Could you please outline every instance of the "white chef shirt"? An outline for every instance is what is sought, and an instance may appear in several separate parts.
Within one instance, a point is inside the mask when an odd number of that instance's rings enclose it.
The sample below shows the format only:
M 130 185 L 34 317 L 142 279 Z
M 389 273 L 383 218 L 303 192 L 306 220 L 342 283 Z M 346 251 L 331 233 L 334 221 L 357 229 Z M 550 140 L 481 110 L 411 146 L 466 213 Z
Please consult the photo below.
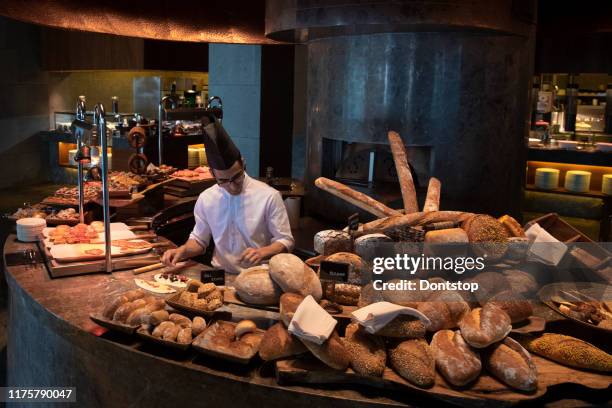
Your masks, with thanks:
M 214 185 L 201 193 L 194 208 L 195 226 L 189 237 L 206 248 L 212 238 L 215 244 L 212 265 L 231 273 L 240 273 L 244 265 L 240 265 L 239 259 L 244 250 L 248 248 L 259 248 L 269 245 L 274 242 L 279 242 L 286 247 L 289 253 L 293 248 L 294 241 L 291 231 L 286 209 L 280 193 L 266 184 L 250 177 L 245 173 L 242 192 L 234 196 L 218 185 Z

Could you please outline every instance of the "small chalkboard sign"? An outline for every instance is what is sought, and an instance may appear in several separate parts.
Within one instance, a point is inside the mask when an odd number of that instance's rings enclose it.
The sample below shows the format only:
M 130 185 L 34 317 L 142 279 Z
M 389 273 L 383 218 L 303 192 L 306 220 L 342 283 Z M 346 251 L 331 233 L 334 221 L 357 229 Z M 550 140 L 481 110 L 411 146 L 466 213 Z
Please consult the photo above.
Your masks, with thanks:
M 343 282 L 347 282 L 349 273 L 350 264 L 346 263 L 342 263 L 330 261 L 321 261 L 319 268 L 320 278 L 323 281 Z
M 358 229 L 359 225 L 359 215 L 358 213 L 354 213 L 354 214 L 348 217 L 348 227 L 349 231 L 355 231 Z
M 218 286 L 225 286 L 225 270 L 223 269 L 216 268 L 214 269 L 203 270 L 201 273 L 201 282 L 206 283 L 213 283 Z

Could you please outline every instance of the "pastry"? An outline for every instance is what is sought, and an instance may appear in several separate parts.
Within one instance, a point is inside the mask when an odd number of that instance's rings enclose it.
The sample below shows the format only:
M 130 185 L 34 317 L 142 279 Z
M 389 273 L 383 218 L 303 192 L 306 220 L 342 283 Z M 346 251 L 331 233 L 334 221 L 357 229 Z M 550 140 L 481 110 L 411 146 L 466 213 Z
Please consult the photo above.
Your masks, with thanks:
M 257 328 L 257 327 L 253 321 L 249 320 L 242 320 L 236 325 L 235 330 L 235 338 L 238 340 L 244 335 L 248 333 L 252 333 L 256 332 Z
M 435 381 L 435 362 L 434 355 L 430 347 L 424 339 L 414 339 L 404 341 L 389 350 L 389 359 L 391 367 L 402 377 L 408 381 L 420 387 L 430 387 L 434 385 Z

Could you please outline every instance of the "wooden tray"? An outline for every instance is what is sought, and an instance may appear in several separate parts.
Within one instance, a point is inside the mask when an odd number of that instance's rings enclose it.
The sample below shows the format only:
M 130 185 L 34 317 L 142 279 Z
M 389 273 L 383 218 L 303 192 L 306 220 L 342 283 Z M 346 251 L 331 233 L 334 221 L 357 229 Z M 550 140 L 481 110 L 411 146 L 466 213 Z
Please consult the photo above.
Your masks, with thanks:
M 312 356 L 296 359 L 276 361 L 276 377 L 279 384 L 343 384 L 359 386 L 365 385 L 376 388 L 391 389 L 434 397 L 455 404 L 465 406 L 481 406 L 486 405 L 507 406 L 537 398 L 545 394 L 550 387 L 572 382 L 594 389 L 605 389 L 609 387 L 612 376 L 601 374 L 580 371 L 565 367 L 540 357 L 532 355 L 538 370 L 538 389 L 531 394 L 513 390 L 485 373 L 467 388 L 460 389 L 451 387 L 437 372 L 434 386 L 428 389 L 418 387 L 405 380 L 387 366 L 382 378 L 362 376 L 349 369 L 343 372 L 329 368 Z M 584 389 L 576 391 L 578 398 Z
M 191 315 L 200 316 L 204 317 L 207 321 L 210 319 L 231 319 L 232 315 L 231 311 L 227 310 L 221 310 L 217 309 L 212 311 L 207 311 L 189 306 L 183 304 L 178 302 L 182 290 L 179 291 L 166 299 L 166 303 L 173 308 L 180 311 L 185 312 Z
M 127 334 L 133 334 L 140 325 L 134 325 L 134 326 L 121 323 L 108 319 L 99 314 L 90 314 L 89 318 L 97 324 L 110 330 L 121 332 Z
M 81 262 L 101 260 L 105 259 L 104 253 L 100 255 L 90 255 L 82 252 L 87 249 L 98 249 L 105 250 L 105 244 L 60 244 L 58 245 L 54 245 L 49 251 L 49 253 L 56 262 L 63 263 Z M 113 246 L 111 248 L 111 257 L 116 258 L 148 253 L 153 247 L 149 247 L 140 249 L 132 249 L 127 252 L 121 252 L 119 247 Z M 74 251 L 79 252 L 78 256 Z M 78 251 L 79 247 L 82 251 Z M 70 251 L 73 251 L 72 256 Z
M 612 301 L 612 286 L 597 283 L 587 282 L 560 282 L 550 284 L 543 287 L 538 291 L 538 296 L 541 301 L 553 310 L 566 318 L 579 324 L 579 325 L 591 328 L 607 334 L 612 334 L 612 330 L 600 327 L 578 319 L 562 312 L 555 303 L 550 300 L 552 296 L 559 294 L 560 291 L 575 290 L 597 299 L 604 295 L 604 300 Z
M 144 328 L 141 327 L 136 330 L 136 334 L 141 338 L 146 341 L 154 344 L 180 351 L 185 351 L 189 349 L 191 343 L 187 344 L 183 344 L 173 341 L 165 340 L 153 336 Z
M 201 353 L 209 355 L 229 361 L 241 364 L 248 364 L 251 360 L 258 352 L 260 343 L 265 332 L 258 328 L 254 334 L 259 338 L 257 345 L 251 349 L 248 355 L 240 356 L 230 353 L 229 350 L 219 349 L 221 348 L 216 349 L 205 343 L 207 338 L 208 337 L 213 336 L 215 331 L 219 328 L 220 325 L 230 325 L 233 329 L 237 324 L 233 322 L 219 320 L 211 324 L 193 340 L 192 345 L 194 349 Z

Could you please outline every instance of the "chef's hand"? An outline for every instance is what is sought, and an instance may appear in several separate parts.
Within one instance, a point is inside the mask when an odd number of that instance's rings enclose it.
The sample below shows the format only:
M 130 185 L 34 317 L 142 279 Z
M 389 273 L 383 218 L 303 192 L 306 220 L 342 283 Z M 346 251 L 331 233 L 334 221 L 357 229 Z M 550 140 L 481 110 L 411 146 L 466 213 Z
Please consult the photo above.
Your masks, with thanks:
M 163 254 L 161 258 L 162 263 L 168 266 L 174 266 L 184 257 L 186 250 L 185 246 L 183 245 L 176 248 L 166 250 Z
M 240 259 L 240 262 L 245 265 L 254 266 L 260 264 L 268 255 L 267 251 L 263 248 L 248 248 L 242 252 Z

